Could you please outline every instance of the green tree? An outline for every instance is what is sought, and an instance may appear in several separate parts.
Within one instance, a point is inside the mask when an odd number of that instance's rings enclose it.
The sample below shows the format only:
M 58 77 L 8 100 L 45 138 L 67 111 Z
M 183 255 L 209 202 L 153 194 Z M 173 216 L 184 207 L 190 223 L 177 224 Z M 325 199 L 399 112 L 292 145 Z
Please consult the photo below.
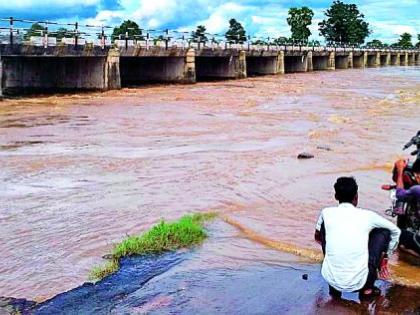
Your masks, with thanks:
M 417 37 L 418 43 L 417 41 L 416 48 L 420 48 L 420 34 L 418 34 Z
M 25 41 L 26 40 L 29 40 L 31 36 L 41 36 L 46 29 L 47 28 L 43 26 L 38 23 L 35 23 L 31 25 L 31 26 L 27 31 L 24 36 Z
M 267 45 L 270 43 L 266 40 L 258 39 L 254 41 L 251 43 L 254 45 Z
M 365 44 L 367 45 L 364 45 L 368 48 L 384 48 L 388 47 L 388 44 L 384 43 L 381 41 L 377 39 L 375 39 L 371 41 Z
M 400 38 L 396 44 L 393 44 L 397 47 L 398 47 L 406 49 L 413 48 L 412 39 L 412 35 L 409 33 L 406 32 L 402 34 L 401 33 Z
M 237 22 L 236 19 L 231 19 L 229 22 L 230 26 L 228 31 L 227 31 L 225 35 L 226 39 L 229 43 L 241 44 L 245 42 L 246 42 L 247 38 L 246 37 L 246 32 L 244 28 L 241 24 L 241 23 Z
M 142 34 L 142 30 L 140 29 L 138 24 L 136 22 L 129 20 L 125 20 L 119 27 L 115 27 L 113 30 L 112 36 L 111 37 L 112 41 L 119 38 L 120 34 L 124 39 L 127 32 L 128 33 L 128 37 L 133 40 L 135 35 L 136 39 L 143 40 Z
M 308 46 L 314 46 L 318 47 L 322 45 L 321 44 L 318 40 L 312 40 L 308 41 Z
M 364 20 L 364 16 L 355 4 L 346 4 L 340 1 L 334 1 L 330 8 L 325 12 L 326 18 L 321 22 L 319 24 L 320 35 L 324 36 L 328 42 L 341 42 L 347 44 L 362 44 L 371 32 L 369 29 L 369 24 Z
M 75 36 L 66 29 L 67 28 L 61 27 L 55 32 L 54 37 L 56 37 L 58 39 L 67 38 L 71 38 Z
M 196 31 L 192 32 L 191 36 L 193 42 L 198 43 L 207 42 L 208 40 L 207 36 L 206 35 L 206 27 L 202 25 L 198 25 Z
M 311 32 L 308 27 L 312 24 L 312 19 L 315 13 L 309 8 L 305 6 L 300 8 L 290 8 L 288 12 L 289 17 L 287 18 L 287 22 L 291 29 L 291 34 L 292 32 L 291 38 L 302 42 L 307 42 L 311 34 Z
M 286 37 L 279 37 L 272 42 L 276 45 L 285 45 L 289 43 L 290 41 L 290 39 Z

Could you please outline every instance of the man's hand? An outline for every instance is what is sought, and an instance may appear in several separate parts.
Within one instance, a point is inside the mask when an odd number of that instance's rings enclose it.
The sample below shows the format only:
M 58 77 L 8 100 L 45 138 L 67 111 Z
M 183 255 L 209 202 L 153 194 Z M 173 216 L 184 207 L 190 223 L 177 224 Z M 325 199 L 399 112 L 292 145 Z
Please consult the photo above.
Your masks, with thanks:
M 384 280 L 389 280 L 390 278 L 390 274 L 388 266 L 388 258 L 384 256 L 383 256 L 380 263 L 380 267 L 378 275 L 379 279 Z
M 401 173 L 403 172 L 407 165 L 407 164 L 406 160 L 402 159 L 398 160 L 395 164 L 395 167 L 398 172 Z

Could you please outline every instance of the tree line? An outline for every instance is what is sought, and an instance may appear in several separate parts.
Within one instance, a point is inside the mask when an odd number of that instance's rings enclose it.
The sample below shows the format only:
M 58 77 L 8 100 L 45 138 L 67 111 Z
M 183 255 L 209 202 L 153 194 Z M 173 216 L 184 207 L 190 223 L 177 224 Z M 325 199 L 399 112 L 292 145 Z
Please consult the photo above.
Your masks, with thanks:
M 372 33 L 368 22 L 366 22 L 364 14 L 360 12 L 356 4 L 347 4 L 341 1 L 337 0 L 325 11 L 325 18 L 318 24 L 320 35 L 324 37 L 327 43 L 355 46 L 359 46 L 364 44 L 367 37 Z M 288 13 L 287 22 L 290 27 L 291 37 L 283 37 L 251 40 L 242 24 L 233 18 L 229 20 L 229 26 L 227 31 L 224 35 L 227 42 L 233 44 L 242 44 L 250 40 L 253 44 L 270 45 L 268 44 L 281 45 L 294 43 L 318 46 L 320 43 L 314 40 L 309 40 L 312 34 L 310 28 L 314 14 L 313 10 L 307 6 L 289 8 Z M 414 46 L 412 35 L 404 32 L 396 43 L 388 44 L 377 39 L 367 42 L 365 46 L 371 48 L 400 48 L 407 49 L 416 47 L 420 49 L 420 34 L 417 35 L 417 42 Z M 112 40 L 128 37 L 143 40 L 144 36 L 142 30 L 136 22 L 130 20 L 126 20 L 119 26 L 114 28 L 111 37 Z M 206 30 L 206 26 L 200 25 L 191 33 L 190 40 L 193 42 L 200 43 L 212 41 L 217 43 L 217 39 L 211 36 Z M 39 33 L 47 29 L 41 25 L 35 22 L 25 35 L 25 39 L 31 36 L 39 36 Z M 52 35 L 58 38 L 69 37 L 75 36 L 64 28 L 60 28 Z M 165 37 L 161 35 L 153 40 L 165 40 Z

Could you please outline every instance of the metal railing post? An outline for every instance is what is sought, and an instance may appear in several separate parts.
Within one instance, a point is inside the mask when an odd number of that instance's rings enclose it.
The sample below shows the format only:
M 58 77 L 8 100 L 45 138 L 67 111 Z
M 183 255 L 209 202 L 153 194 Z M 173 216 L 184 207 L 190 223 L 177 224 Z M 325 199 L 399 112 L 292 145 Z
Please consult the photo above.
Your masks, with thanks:
M 14 22 L 13 17 L 11 17 L 9 18 L 10 26 L 10 45 L 13 45 L 13 20 Z
M 76 22 L 75 25 L 75 47 L 77 50 L 78 44 L 78 22 Z
M 104 27 L 102 24 L 101 29 L 101 48 L 104 49 L 105 47 L 105 36 L 104 31 Z
M 46 24 L 44 36 L 44 48 L 45 50 L 48 46 L 48 22 L 44 23 Z

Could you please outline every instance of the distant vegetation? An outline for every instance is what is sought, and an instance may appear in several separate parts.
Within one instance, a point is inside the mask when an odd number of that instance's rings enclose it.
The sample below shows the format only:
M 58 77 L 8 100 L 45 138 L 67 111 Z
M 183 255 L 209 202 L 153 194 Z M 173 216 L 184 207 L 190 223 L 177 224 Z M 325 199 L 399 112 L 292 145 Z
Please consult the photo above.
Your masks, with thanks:
M 90 279 L 95 280 L 99 280 L 115 272 L 119 269 L 120 259 L 127 256 L 156 254 L 200 244 L 207 236 L 203 226 L 204 222 L 212 219 L 217 215 L 213 213 L 200 214 L 188 215 L 175 222 L 170 223 L 162 221 L 144 234 L 135 236 L 131 236 L 115 246 L 110 256 L 111 260 L 102 266 L 96 267 L 91 271 Z
M 119 27 L 115 27 L 111 36 L 112 41 L 119 38 L 125 39 L 126 35 L 128 35 L 128 38 L 141 40 L 143 39 L 142 32 L 142 31 L 137 23 L 133 21 L 129 20 L 125 20 Z

